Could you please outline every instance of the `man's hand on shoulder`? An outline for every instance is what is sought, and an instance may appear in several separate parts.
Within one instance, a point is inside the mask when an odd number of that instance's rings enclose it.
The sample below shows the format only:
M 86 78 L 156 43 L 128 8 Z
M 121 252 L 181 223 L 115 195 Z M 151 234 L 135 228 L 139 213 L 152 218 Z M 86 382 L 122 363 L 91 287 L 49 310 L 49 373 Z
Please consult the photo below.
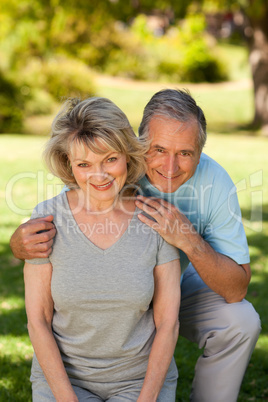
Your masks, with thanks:
M 202 238 L 197 232 L 192 224 L 176 207 L 164 200 L 147 197 L 139 196 L 137 198 L 136 205 L 143 211 L 154 219 L 153 220 L 141 214 L 139 215 L 139 219 L 144 223 L 151 227 L 156 231 L 169 243 L 184 251 L 188 255 L 191 251 L 193 243 L 202 242 Z
M 12 236 L 10 242 L 10 246 L 13 253 L 16 258 L 24 260 L 24 259 L 43 258 L 47 258 L 52 251 L 53 239 L 56 233 L 55 227 L 53 223 L 53 215 L 48 215 L 50 216 L 30 220 L 27 222 L 19 226 Z

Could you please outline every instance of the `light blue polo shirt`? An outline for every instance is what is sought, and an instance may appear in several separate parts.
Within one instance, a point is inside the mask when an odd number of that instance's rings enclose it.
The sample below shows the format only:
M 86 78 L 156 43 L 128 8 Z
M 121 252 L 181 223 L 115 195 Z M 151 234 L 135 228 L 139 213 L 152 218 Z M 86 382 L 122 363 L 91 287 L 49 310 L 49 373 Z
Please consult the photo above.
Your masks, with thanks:
M 229 257 L 239 264 L 244 264 L 250 261 L 247 241 L 241 217 L 241 213 L 236 192 L 236 188 L 229 175 L 220 165 L 207 155 L 202 153 L 199 164 L 193 176 L 173 193 L 164 193 L 155 188 L 145 177 L 140 180 L 141 188 L 139 192 L 143 195 L 164 199 L 177 207 L 191 222 L 197 231 L 211 246 L 216 251 Z M 180 251 L 182 273 L 187 267 L 190 261 L 184 253 Z

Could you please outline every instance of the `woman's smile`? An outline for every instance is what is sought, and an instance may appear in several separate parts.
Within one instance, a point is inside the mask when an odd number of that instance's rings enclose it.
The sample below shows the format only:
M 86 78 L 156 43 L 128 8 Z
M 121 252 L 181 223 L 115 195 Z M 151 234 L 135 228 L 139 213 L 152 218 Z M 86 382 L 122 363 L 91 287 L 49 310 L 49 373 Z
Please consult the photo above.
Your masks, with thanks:
M 107 183 L 102 185 L 98 185 L 91 183 L 89 184 L 92 186 L 96 189 L 100 191 L 104 191 L 110 189 L 112 186 L 115 180 L 114 178 L 113 180 L 112 180 Z

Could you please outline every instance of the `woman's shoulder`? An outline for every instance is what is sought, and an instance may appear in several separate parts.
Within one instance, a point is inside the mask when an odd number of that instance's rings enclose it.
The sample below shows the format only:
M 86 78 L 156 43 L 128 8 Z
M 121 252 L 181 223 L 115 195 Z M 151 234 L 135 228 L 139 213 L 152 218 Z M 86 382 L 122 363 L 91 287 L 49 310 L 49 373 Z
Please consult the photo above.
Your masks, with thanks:
M 43 201 L 36 205 L 36 206 L 33 211 L 32 218 L 35 217 L 33 218 L 41 217 L 49 215 L 54 215 L 58 210 L 62 208 L 65 203 L 66 198 L 66 194 L 65 193 L 61 193 L 49 199 Z

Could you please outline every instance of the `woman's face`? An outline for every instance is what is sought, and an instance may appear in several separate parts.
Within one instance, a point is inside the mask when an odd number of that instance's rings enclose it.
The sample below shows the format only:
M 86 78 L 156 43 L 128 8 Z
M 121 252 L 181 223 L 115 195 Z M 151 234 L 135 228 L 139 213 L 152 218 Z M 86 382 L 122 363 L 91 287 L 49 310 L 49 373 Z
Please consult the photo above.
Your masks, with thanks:
M 72 168 L 73 174 L 79 187 L 81 188 L 84 194 L 92 200 L 94 199 L 101 202 L 113 202 L 125 184 L 127 176 L 127 156 L 112 150 L 108 150 L 101 154 L 95 153 L 83 144 L 73 144 L 72 151 L 69 156 L 70 161 Z

